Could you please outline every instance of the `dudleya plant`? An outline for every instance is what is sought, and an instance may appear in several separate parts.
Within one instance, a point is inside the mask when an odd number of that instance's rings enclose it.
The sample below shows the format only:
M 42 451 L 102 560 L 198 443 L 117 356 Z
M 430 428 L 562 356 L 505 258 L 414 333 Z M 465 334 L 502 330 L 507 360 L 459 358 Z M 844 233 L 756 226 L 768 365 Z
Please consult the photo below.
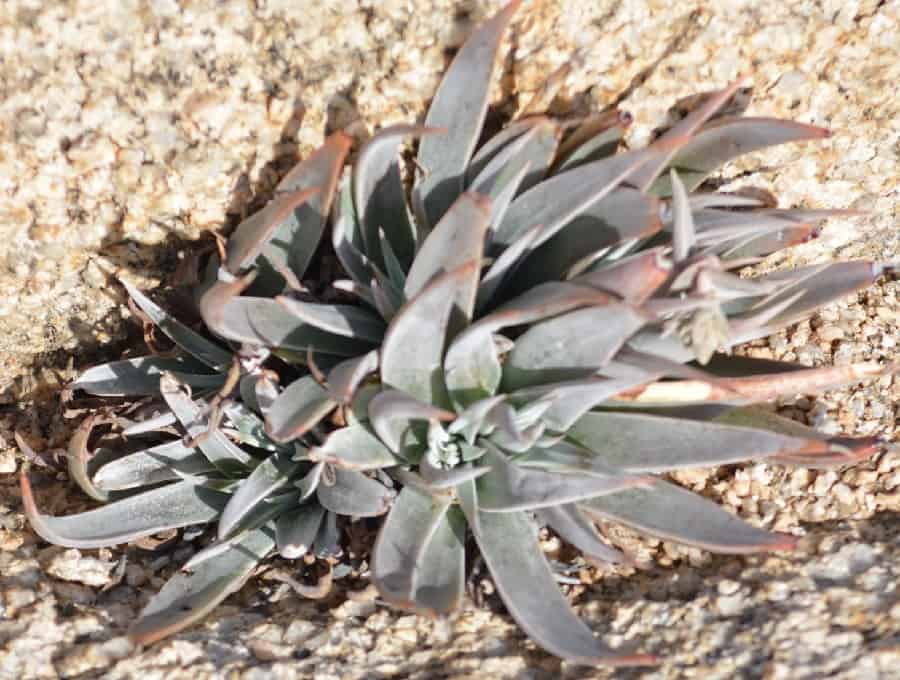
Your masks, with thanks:
M 652 657 L 608 650 L 571 611 L 538 544 L 537 529 L 545 525 L 595 561 L 622 562 L 628 558 L 602 538 L 593 521 L 614 521 L 654 536 L 729 554 L 793 548 L 796 539 L 756 528 L 664 478 L 669 471 L 753 460 L 804 466 L 842 465 L 874 453 L 877 439 L 830 437 L 753 405 L 779 397 L 853 382 L 890 369 L 867 364 L 814 369 L 730 355 L 730 346 L 769 334 L 808 316 L 822 304 L 868 285 L 892 267 L 874 262 L 835 263 L 752 278 L 738 276 L 739 269 L 813 235 L 816 223 L 834 212 L 774 209 L 758 198 L 698 190 L 709 173 L 737 155 L 770 145 L 825 137 L 821 128 L 765 118 L 715 117 L 740 89 L 740 82 L 712 95 L 644 150 L 617 152 L 629 118 L 619 111 L 590 117 L 572 130 L 545 115 L 512 121 L 479 147 L 493 69 L 503 33 L 519 3 L 514 1 L 475 31 L 457 54 L 436 93 L 423 126 L 386 127 L 366 142 L 343 182 L 340 176 L 352 141 L 338 132 L 283 180 L 268 206 L 239 225 L 197 292 L 202 319 L 221 345 L 181 324 L 131 287 L 135 304 L 176 343 L 176 354 L 125 360 L 87 370 L 73 385 L 95 395 L 150 396 L 150 406 L 126 415 L 125 437 L 155 445 L 88 462 L 87 441 L 94 418 L 75 436 L 69 458 L 71 475 L 94 499 L 114 502 L 81 515 L 59 519 L 38 514 L 25 473 L 22 498 L 35 531 L 51 542 L 76 547 L 112 545 L 166 529 L 217 522 L 216 538 L 154 597 L 131 632 L 136 641 L 151 642 L 191 624 L 245 581 L 265 555 L 333 554 L 338 548 L 337 517 L 387 514 L 372 552 L 371 577 L 385 601 L 420 613 L 445 614 L 457 607 L 464 593 L 467 536 L 471 534 L 510 613 L 538 645 L 576 663 L 639 664 Z M 333 284 L 350 297 L 340 305 L 316 301 L 302 283 L 337 196 L 331 243 L 348 277 Z M 398 152 L 403 140 L 420 138 L 409 209 Z

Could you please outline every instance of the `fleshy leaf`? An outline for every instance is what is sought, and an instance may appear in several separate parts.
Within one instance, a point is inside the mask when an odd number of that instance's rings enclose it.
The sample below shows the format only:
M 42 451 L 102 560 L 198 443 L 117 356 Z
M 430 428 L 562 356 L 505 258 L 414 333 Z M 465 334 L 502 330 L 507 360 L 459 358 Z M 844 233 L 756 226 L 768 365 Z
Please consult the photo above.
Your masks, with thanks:
M 536 513 L 539 522 L 547 525 L 568 542 L 587 556 L 599 560 L 616 564 L 628 561 L 626 556 L 620 551 L 610 546 L 601 539 L 593 525 L 573 503 L 567 505 L 549 506 L 541 509 Z
M 130 296 L 141 309 L 173 342 L 197 359 L 217 371 L 226 371 L 231 363 L 231 353 L 206 339 L 183 324 L 169 314 L 128 282 L 120 279 Z
M 285 559 L 298 559 L 307 553 L 311 548 L 322 524 L 325 511 L 319 503 L 309 502 L 287 511 L 281 514 L 276 521 L 276 540 L 278 553 Z
M 347 134 L 338 131 L 327 138 L 323 145 L 291 170 L 276 187 L 276 192 L 290 192 L 317 186 L 321 190 L 300 205 L 279 224 L 275 232 L 263 250 L 263 255 L 272 264 L 289 268 L 298 280 L 303 278 L 321 239 L 327 218 L 330 212 L 335 191 L 345 160 L 353 141 Z
M 121 544 L 165 530 L 210 522 L 218 516 L 228 500 L 228 495 L 190 482 L 178 482 L 119 500 L 89 511 L 64 517 L 53 517 L 40 514 L 36 506 L 27 474 L 23 471 L 20 476 L 22 502 L 25 514 L 33 530 L 45 540 L 56 545 L 74 548 L 98 548 Z
M 359 338 L 352 338 L 329 333 L 307 323 L 289 313 L 282 305 L 271 299 L 246 297 L 233 300 L 229 307 L 235 309 L 235 316 L 243 320 L 242 328 L 246 334 L 240 341 L 261 344 L 281 349 L 304 353 L 309 350 L 341 357 L 348 357 L 366 353 L 373 346 L 370 341 Z
M 451 411 L 445 410 L 414 398 L 402 391 L 388 389 L 375 394 L 368 403 L 368 416 L 374 430 L 391 451 L 400 452 L 404 433 L 409 429 L 411 420 L 427 420 L 452 421 L 456 415 Z
M 422 570 L 428 568 L 425 557 L 432 542 L 441 533 L 441 527 L 445 524 L 450 503 L 450 497 L 433 497 L 411 486 L 405 486 L 395 500 L 391 511 L 380 530 L 373 552 L 373 582 L 384 599 L 397 606 L 418 611 L 427 609 L 419 604 L 416 598 L 417 581 L 423 577 Z M 447 613 L 440 610 L 430 612 L 426 610 L 421 613 Z
M 477 271 L 478 263 L 470 262 L 434 280 L 402 308 L 392 320 L 385 335 L 381 351 L 381 379 L 386 385 L 408 393 L 418 399 L 442 407 L 449 404 L 441 369 L 449 319 L 453 304 L 455 291 Z
M 647 149 L 665 149 L 664 153 L 640 169 L 629 179 L 629 183 L 643 191 L 647 191 L 672 158 L 697 134 L 698 130 L 738 92 L 743 85 L 744 79 L 740 78 L 724 89 L 711 93 L 704 102 L 666 132 Z
M 409 271 L 404 290 L 405 297 L 410 300 L 417 295 L 433 280 L 470 262 L 480 263 L 483 256 L 486 232 L 489 224 L 490 210 L 489 201 L 478 194 L 464 192 L 450 207 L 424 241 Z M 473 314 L 479 274 L 477 267 L 464 279 L 459 279 L 454 297 L 456 306 L 467 323 Z
M 457 609 L 464 595 L 466 583 L 465 570 L 465 522 L 458 508 L 450 507 L 419 556 L 417 569 L 414 575 L 414 598 L 417 611 L 431 612 L 437 615 L 446 615 Z
M 426 126 L 447 129 L 446 134 L 422 137 L 416 162 L 427 173 L 416 182 L 413 193 L 413 201 L 417 217 L 425 227 L 436 224 L 462 191 L 466 168 L 480 135 L 488 102 L 488 92 L 496 58 L 502 36 L 521 0 L 512 0 L 503 9 L 473 32 L 459 50 L 443 78 L 433 99 L 425 121 Z
M 337 515 L 333 512 L 326 512 L 313 545 L 314 554 L 319 558 L 323 558 L 336 557 L 341 555 L 341 550 L 339 540 L 340 538 L 337 526 Z
M 266 433 L 277 442 L 286 442 L 300 437 L 324 418 L 336 405 L 325 389 L 320 386 L 312 376 L 306 375 L 291 383 L 276 399 L 266 417 Z
M 813 442 L 777 434 L 762 430 L 635 413 L 607 412 L 590 412 L 574 423 L 567 433 L 568 437 L 596 454 L 603 463 L 631 472 L 661 472 L 694 467 L 706 467 L 735 463 L 750 459 L 758 459 L 802 449 Z
M 442 131 L 419 126 L 396 125 L 382 130 L 375 134 L 361 149 L 353 170 L 353 191 L 355 210 L 360 222 L 367 255 L 378 266 L 382 266 L 379 232 L 382 229 L 392 249 L 405 271 L 409 269 L 415 253 L 416 235 L 408 216 L 405 191 L 400 173 L 398 158 L 400 144 L 404 138 Z
M 187 432 L 189 437 L 197 440 L 197 446 L 216 467 L 227 474 L 243 469 L 254 461 L 253 457 L 228 439 L 219 429 L 213 427 L 197 402 L 193 401 L 189 394 L 173 375 L 166 373 L 160 380 L 160 390 L 167 404 Z
M 501 365 L 492 335 L 504 327 L 521 325 L 566 312 L 584 306 L 605 304 L 611 301 L 611 295 L 586 286 L 580 286 L 569 283 L 557 282 L 537 286 L 480 319 L 456 337 L 450 345 L 444 362 L 445 380 L 451 396 L 456 406 L 465 407 L 480 399 L 493 396 L 501 380 Z
M 289 483 L 291 474 L 298 468 L 298 464 L 292 461 L 290 455 L 282 452 L 276 452 L 268 457 L 254 469 L 246 479 L 242 480 L 223 511 L 217 527 L 219 540 L 224 540 L 230 536 L 248 514 L 269 496 Z
M 485 512 L 508 512 L 527 510 L 574 502 L 600 495 L 614 493 L 638 485 L 647 484 L 647 478 L 624 474 L 608 476 L 559 473 L 518 466 L 491 444 L 487 444 L 484 461 L 493 468 L 491 473 L 481 476 L 477 482 L 479 508 Z
M 359 386 L 366 378 L 377 370 L 379 359 L 377 350 L 373 350 L 364 355 L 344 360 L 331 369 L 327 378 L 327 388 L 332 399 L 339 403 L 349 403 Z
M 380 342 L 384 334 L 384 322 L 377 316 L 362 308 L 351 305 L 333 305 L 305 302 L 280 296 L 275 299 L 291 314 L 304 323 L 331 334 L 373 342 Z
M 689 192 L 697 188 L 710 173 L 727 162 L 744 154 L 770 146 L 791 142 L 823 139 L 830 136 L 828 130 L 796 122 L 771 118 L 739 117 L 728 117 L 715 120 L 702 127 L 671 159 L 670 166 L 677 169 Z M 660 178 L 653 186 L 653 192 L 662 195 L 669 193 L 668 178 Z
M 657 233 L 661 227 L 658 199 L 646 196 L 635 190 L 627 187 L 620 187 L 601 200 L 583 209 L 551 238 L 542 243 L 540 239 L 531 247 L 531 251 L 512 276 L 503 294 L 517 294 L 541 282 L 561 279 L 570 271 L 585 268 L 617 246 L 639 239 L 645 239 Z
M 535 248 L 549 240 L 581 213 L 604 198 L 640 167 L 659 156 L 659 152 L 643 150 L 618 154 L 610 158 L 584 165 L 565 173 L 547 179 L 515 199 L 506 214 L 502 223 L 497 227 L 494 237 L 495 242 L 507 246 L 511 244 L 535 224 L 543 225 L 540 234 L 535 243 Z M 565 196 L 566 200 L 560 201 L 559 196 Z
M 240 297 L 239 295 L 252 281 L 254 273 L 250 272 L 245 278 L 233 281 L 218 281 L 202 295 L 199 304 L 202 316 L 208 327 L 219 335 L 233 341 L 300 352 L 311 350 L 339 356 L 355 356 L 366 352 L 372 347 L 370 342 L 337 336 L 314 327 L 299 320 L 273 299 L 262 297 Z
M 373 263 L 362 254 L 365 247 L 360 226 L 355 213 L 352 184 L 348 170 L 347 175 L 342 182 L 339 193 L 339 198 L 336 206 L 332 229 L 332 245 L 336 255 L 345 270 L 351 277 L 356 286 L 364 289 L 368 288 L 373 275 L 372 267 Z
M 201 620 L 229 595 L 239 590 L 251 575 L 256 567 L 272 549 L 275 544 L 271 529 L 263 528 L 251 532 L 215 559 L 207 560 L 192 572 L 181 571 L 171 578 L 159 593 L 152 598 L 128 633 L 131 640 L 138 644 L 148 645 L 180 631 Z
M 354 424 L 333 431 L 320 446 L 311 448 L 308 454 L 310 461 L 323 462 L 336 467 L 359 471 L 383 468 L 395 465 L 399 462 L 381 440 L 360 424 Z
M 129 489 L 142 486 L 150 486 L 161 482 L 177 480 L 182 475 L 198 475 L 215 471 L 215 467 L 207 457 L 193 448 L 186 447 L 179 439 L 144 450 L 132 453 L 104 464 L 96 472 L 93 479 L 94 483 L 105 492 Z
M 787 534 L 771 533 L 753 526 L 727 512 L 711 501 L 667 482 L 658 479 L 650 488 L 631 488 L 618 493 L 579 502 L 579 506 L 591 517 L 618 522 L 660 538 L 698 547 L 718 553 L 743 554 L 776 550 L 790 550 L 796 547 L 797 539 Z
M 319 187 L 278 194 L 260 211 L 246 218 L 235 230 L 228 241 L 225 268 L 232 274 L 236 275 L 252 265 L 276 234 L 280 225 L 291 217 L 298 208 L 320 192 Z
M 580 285 L 588 285 L 617 295 L 629 304 L 640 305 L 656 292 L 668 278 L 672 270 L 672 263 L 665 258 L 661 248 L 652 248 L 592 270 L 573 278 L 571 282 Z
M 541 415 L 541 420 L 549 429 L 559 432 L 565 432 L 586 412 L 610 398 L 646 380 L 642 375 L 628 378 L 610 379 L 596 377 L 583 380 L 541 385 L 536 388 L 528 388 L 511 393 L 512 401 L 531 400 L 540 394 L 549 402 L 548 409 Z
M 472 181 L 469 189 L 494 199 L 498 196 L 511 177 L 518 173 L 518 169 L 527 166 L 529 172 L 520 185 L 522 192 L 543 179 L 555 153 L 559 137 L 559 128 L 550 118 L 539 116 L 528 120 L 531 124 L 530 129 L 496 153 Z
M 558 165 L 555 172 L 563 172 L 583 164 L 605 158 L 614 154 L 625 133 L 626 128 L 631 122 L 631 115 L 626 112 L 615 110 L 614 111 L 595 114 L 593 118 L 589 118 L 561 144 L 558 156 L 563 159 Z
M 628 339 L 647 320 L 639 310 L 627 305 L 614 303 L 577 310 L 535 325 L 519 337 L 503 368 L 503 384 L 509 391 L 541 383 L 583 378 L 602 368 Z
M 803 290 L 803 295 L 775 317 L 767 321 L 764 326 L 743 329 L 729 339 L 734 343 L 743 342 L 768 335 L 809 316 L 812 312 L 828 303 L 872 284 L 883 272 L 883 267 L 875 263 L 867 261 L 854 261 L 833 263 L 817 268 L 808 268 L 786 272 L 778 272 L 759 278 L 763 281 L 784 281 L 786 285 L 793 279 L 802 279 L 798 286 Z M 785 285 L 781 295 L 788 295 L 798 291 Z M 776 297 L 766 304 L 773 305 L 777 304 L 780 298 Z
M 317 497 L 322 506 L 335 514 L 364 517 L 378 516 L 388 511 L 394 493 L 382 484 L 356 471 L 339 468 L 333 468 L 335 480 L 333 484 L 329 485 L 321 481 L 317 489 Z
M 204 374 L 194 373 L 195 366 L 192 362 L 156 356 L 148 356 L 110 362 L 93 367 L 81 373 L 71 386 L 72 390 L 79 389 L 96 396 L 138 396 L 159 394 L 159 384 L 161 373 L 168 372 L 178 375 L 182 382 L 197 388 L 217 388 L 223 384 L 225 378 L 220 374 Z
M 730 403 L 735 405 L 756 402 L 773 401 L 780 397 L 821 391 L 897 372 L 897 367 L 870 362 L 837 366 L 824 366 L 819 368 L 793 367 L 797 370 L 787 372 L 780 370 L 771 374 L 760 374 L 731 378 L 719 378 L 711 380 L 696 379 L 653 382 L 618 395 L 610 401 L 616 406 L 634 406 L 642 408 L 680 406 L 695 404 Z
M 620 654 L 603 646 L 582 621 L 575 616 L 561 592 L 537 542 L 535 525 L 522 513 L 499 513 L 479 512 L 477 518 L 467 517 L 480 549 L 498 590 L 510 614 L 524 631 L 542 648 L 572 663 L 590 665 L 624 666 L 629 665 L 647 665 L 655 663 L 655 657 L 641 654 Z
M 673 225 L 672 229 L 673 257 L 675 263 L 680 263 L 685 260 L 696 243 L 696 231 L 686 188 L 673 167 L 669 172 L 673 202 Z

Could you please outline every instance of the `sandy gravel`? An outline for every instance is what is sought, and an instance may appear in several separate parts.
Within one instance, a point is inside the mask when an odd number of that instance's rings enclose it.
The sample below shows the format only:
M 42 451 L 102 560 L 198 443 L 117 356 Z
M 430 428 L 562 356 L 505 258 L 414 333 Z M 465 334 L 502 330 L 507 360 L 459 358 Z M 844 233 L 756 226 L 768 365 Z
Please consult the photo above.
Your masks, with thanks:
M 586 669 L 567 666 L 535 649 L 504 614 L 486 579 L 484 606 L 471 606 L 447 621 L 431 622 L 383 608 L 360 583 L 342 584 L 327 601 L 302 601 L 280 583 L 259 578 L 229 600 L 206 623 L 147 650 L 132 650 L 121 635 L 146 600 L 187 553 L 183 545 L 157 555 L 133 548 L 82 552 L 46 546 L 24 526 L 14 473 L 20 461 L 11 433 L 17 428 L 42 453 L 63 448 L 73 424 L 58 413 L 56 391 L 76 371 L 140 341 L 112 277 L 123 275 L 146 289 L 171 280 L 204 232 L 221 230 L 261 203 L 283 173 L 332 129 L 347 128 L 360 140 L 378 126 L 420 119 L 451 48 L 500 3 L 494 0 L 227 1 L 114 0 L 3 0 L 0 11 L 0 678 L 104 677 L 379 678 L 582 678 Z M 833 138 L 814 146 L 792 145 L 740 159 L 720 175 L 727 186 L 756 186 L 775 190 L 784 206 L 866 209 L 867 216 L 829 220 L 820 239 L 765 263 L 768 268 L 850 257 L 900 260 L 897 199 L 900 192 L 900 4 L 897 0 L 714 2 L 527 0 L 512 31 L 494 101 L 504 116 L 521 111 L 558 67 L 579 56 L 548 107 L 566 115 L 619 103 L 636 117 L 629 142 L 643 144 L 676 100 L 749 73 L 755 90 L 750 114 L 788 117 L 832 128 Z M 617 673 L 616 678 L 891 678 L 900 666 L 900 531 L 900 454 L 894 448 L 855 468 L 822 473 L 756 464 L 682 474 L 679 479 L 753 522 L 806 537 L 795 555 L 724 559 L 618 533 L 651 567 L 585 573 L 571 595 L 591 627 L 611 644 L 626 644 L 667 657 L 658 669 Z M 900 322 L 897 283 L 881 282 L 865 293 L 831 306 L 800 326 L 742 351 L 812 364 L 896 359 Z M 887 379 L 785 404 L 786 411 L 831 433 L 896 435 L 900 382 Z M 40 479 L 41 506 L 54 514 L 89 507 L 60 474 Z

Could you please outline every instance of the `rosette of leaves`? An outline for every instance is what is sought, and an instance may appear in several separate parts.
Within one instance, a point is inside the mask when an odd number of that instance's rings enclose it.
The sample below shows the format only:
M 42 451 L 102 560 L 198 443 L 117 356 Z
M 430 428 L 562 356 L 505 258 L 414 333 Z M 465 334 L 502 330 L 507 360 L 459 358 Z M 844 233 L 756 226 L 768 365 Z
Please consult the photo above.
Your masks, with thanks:
M 446 272 L 436 264 L 434 277 L 393 316 L 380 351 L 380 386 L 367 386 L 354 403 L 355 423 L 335 431 L 308 456 L 347 470 L 388 465 L 392 455 L 398 465 L 384 468 L 402 487 L 382 527 L 373 552 L 372 577 L 384 600 L 416 612 L 437 615 L 453 611 L 463 594 L 467 526 L 511 615 L 536 642 L 549 651 L 575 663 L 635 664 L 651 661 L 647 656 L 615 653 L 603 647 L 569 609 L 537 541 L 537 528 L 546 525 L 594 560 L 618 562 L 626 558 L 602 540 L 591 520 L 615 521 L 655 536 L 728 554 L 792 549 L 796 539 L 752 526 L 661 477 L 671 471 L 751 460 L 818 466 L 848 463 L 875 451 L 875 439 L 832 438 L 749 405 L 816 382 L 829 383 L 859 376 L 834 369 L 802 369 L 750 378 L 725 378 L 628 349 L 627 343 L 653 316 L 639 305 L 581 282 L 543 283 L 471 323 L 480 266 L 477 259 Z M 520 329 L 513 343 L 498 342 L 496 332 L 511 328 Z M 472 246 L 465 237 L 457 245 L 462 251 Z M 661 381 L 670 374 L 683 380 Z
M 144 614 L 150 630 L 137 638 L 151 641 L 194 620 L 237 584 L 277 540 L 279 521 L 266 513 L 283 501 L 291 508 L 324 506 L 321 482 L 352 478 L 365 485 L 401 486 L 375 547 L 373 577 L 386 601 L 421 612 L 445 613 L 462 597 L 465 533 L 470 530 L 512 615 L 539 644 L 568 660 L 585 663 L 644 663 L 650 658 L 607 651 L 569 610 L 537 545 L 534 529 L 543 524 L 595 559 L 615 561 L 624 557 L 600 538 L 592 520 L 612 520 L 660 537 L 727 553 L 792 548 L 793 539 L 754 528 L 661 477 L 668 471 L 749 460 L 816 466 L 850 463 L 876 451 L 876 440 L 828 437 L 754 406 L 786 394 L 814 391 L 880 374 L 890 368 L 865 364 L 814 369 L 729 355 L 731 345 L 774 333 L 834 299 L 865 287 L 894 267 L 874 262 L 837 263 L 744 279 L 739 269 L 814 235 L 815 224 L 835 211 L 778 210 L 763 198 L 702 191 L 702 182 L 720 165 L 743 153 L 778 143 L 825 138 L 821 128 L 779 120 L 722 115 L 741 83 L 712 94 L 644 150 L 620 151 L 629 116 L 614 110 L 568 126 L 546 116 L 523 117 L 488 137 L 483 128 L 496 52 L 519 2 L 513 2 L 475 31 L 450 65 L 422 126 L 387 127 L 365 143 L 343 183 L 340 178 L 351 140 L 338 132 L 283 180 L 268 206 L 239 225 L 197 293 L 205 326 L 228 345 L 224 355 L 205 362 L 191 349 L 172 366 L 153 356 L 128 371 L 153 388 L 165 370 L 164 393 L 192 403 L 200 419 L 163 413 L 155 420 L 186 429 L 192 456 L 203 437 L 227 440 L 250 459 L 225 471 L 200 448 L 208 473 L 170 465 L 165 490 L 186 483 L 215 493 L 239 520 L 220 523 L 221 550 L 240 562 L 230 578 L 200 569 L 180 575 Z M 303 283 L 338 194 L 330 243 L 348 277 L 333 284 L 350 297 L 336 304 L 319 301 Z M 403 140 L 419 137 L 416 173 L 408 193 L 398 157 Z M 227 407 L 240 404 L 255 438 L 248 442 Z M 338 407 L 349 424 L 328 434 L 323 419 Z M 90 377 L 97 384 L 122 377 L 102 370 Z M 264 550 L 238 548 L 252 532 Z M 286 387 L 282 391 L 268 373 L 274 366 Z M 313 374 L 300 376 L 289 364 L 308 366 Z M 300 503 L 315 474 L 315 493 Z M 51 525 L 31 506 L 32 521 Z
M 175 349 L 164 357 L 154 355 L 104 364 L 85 371 L 70 387 L 104 397 L 146 398 L 87 417 L 72 438 L 67 457 L 70 476 L 90 498 L 106 503 L 97 509 L 65 517 L 45 516 L 38 511 L 26 470 L 21 475 L 23 505 L 32 527 L 42 538 L 57 545 L 84 549 L 118 545 L 169 530 L 215 524 L 215 541 L 196 553 L 148 604 L 129 632 L 138 643 L 150 643 L 195 623 L 245 582 L 265 557 L 273 553 L 292 560 L 310 553 L 320 558 L 341 555 L 337 516 L 372 517 L 385 513 L 395 493 L 390 480 L 312 460 L 307 454 L 320 435 L 316 431 L 287 443 L 274 441 L 266 434 L 264 418 L 278 393 L 276 374 L 260 365 L 258 354 L 236 354 L 212 342 L 172 317 L 132 286 L 125 284 L 138 308 L 175 342 Z M 104 447 L 93 453 L 88 446 L 95 426 L 110 422 L 122 429 L 120 438 L 104 437 Z M 291 384 L 291 389 L 321 389 L 308 374 Z M 239 395 L 230 393 L 239 382 Z
M 470 319 L 478 319 L 513 298 L 545 283 L 566 281 L 598 288 L 644 309 L 645 317 L 627 347 L 675 363 L 698 362 L 725 376 L 788 368 L 756 362 L 733 362 L 725 354 L 732 345 L 768 335 L 806 317 L 825 303 L 867 286 L 891 268 L 876 262 L 842 262 L 745 279 L 737 271 L 779 250 L 814 237 L 817 223 L 842 211 L 775 209 L 767 198 L 699 191 L 704 179 L 720 165 L 744 153 L 775 144 L 824 138 L 827 130 L 790 121 L 724 115 L 741 82 L 702 98 L 699 105 L 645 149 L 619 152 L 629 116 L 617 111 L 590 116 L 564 135 L 570 127 L 546 116 L 529 116 L 512 122 L 482 143 L 493 66 L 503 33 L 519 4 L 514 1 L 476 30 L 460 49 L 437 90 L 423 126 L 401 125 L 381 130 L 364 144 L 343 183 L 337 178 L 349 141 L 339 132 L 281 184 L 328 204 L 337 192 L 331 245 L 348 278 L 333 281 L 335 288 L 356 298 L 338 305 L 312 299 L 297 283 L 305 266 L 291 270 L 292 257 L 303 260 L 319 246 L 322 220 L 312 229 L 300 229 L 293 218 L 279 223 L 279 209 L 241 225 L 228 244 L 225 262 L 199 304 L 208 326 L 221 336 L 248 346 L 265 346 L 287 360 L 321 369 L 328 390 L 309 403 L 285 393 L 276 419 L 269 423 L 271 436 L 284 440 L 298 436 L 329 408 L 348 403 L 359 384 L 380 369 L 379 349 L 391 319 L 433 276 L 470 261 L 478 261 L 478 273 L 457 296 L 474 296 Z M 420 138 L 411 190 L 403 183 L 399 146 L 411 136 Z

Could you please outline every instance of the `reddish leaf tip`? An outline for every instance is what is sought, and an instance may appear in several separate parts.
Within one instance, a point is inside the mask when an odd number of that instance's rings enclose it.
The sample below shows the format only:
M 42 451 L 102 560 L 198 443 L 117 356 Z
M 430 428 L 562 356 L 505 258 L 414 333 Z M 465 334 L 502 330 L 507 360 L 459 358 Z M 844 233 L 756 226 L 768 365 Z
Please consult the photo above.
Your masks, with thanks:
M 800 537 L 784 533 L 776 533 L 772 534 L 779 540 L 771 544 L 770 549 L 774 551 L 781 551 L 788 552 L 796 550 L 799 544 Z

